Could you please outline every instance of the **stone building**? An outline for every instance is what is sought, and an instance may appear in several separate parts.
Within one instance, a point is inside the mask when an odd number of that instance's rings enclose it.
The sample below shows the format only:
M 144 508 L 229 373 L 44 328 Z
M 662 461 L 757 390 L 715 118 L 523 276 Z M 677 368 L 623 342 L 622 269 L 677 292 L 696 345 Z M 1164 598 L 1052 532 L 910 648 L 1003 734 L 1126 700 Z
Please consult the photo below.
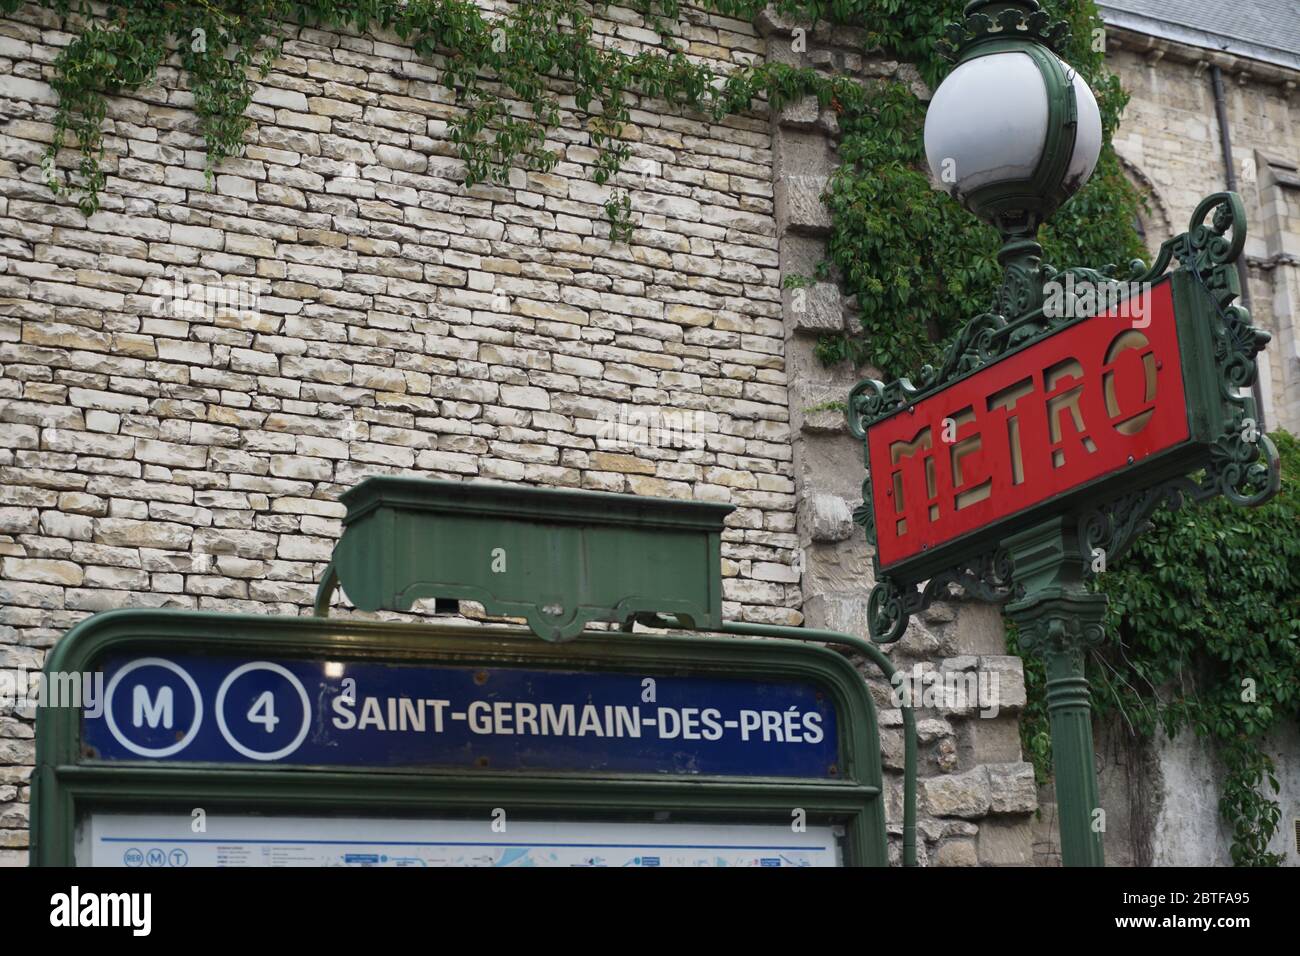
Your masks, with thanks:
M 1186 229 L 1192 211 L 1203 196 L 1231 187 L 1243 195 L 1250 223 L 1246 255 L 1249 274 L 1248 303 L 1256 322 L 1274 335 L 1261 368 L 1260 390 L 1266 426 L 1300 432 L 1300 103 L 1295 91 L 1300 75 L 1300 25 L 1294 4 L 1283 0 L 1253 0 L 1230 4 L 1207 4 L 1181 0 L 1108 0 L 1099 5 L 1107 30 L 1107 61 L 1131 97 L 1113 145 L 1130 173 L 1149 198 L 1150 214 L 1142 222 L 1149 248 Z M 1232 161 L 1229 170 L 1216 105 L 1216 74 Z
M 818 333 L 856 321 L 832 283 L 783 292 L 782 275 L 812 272 L 830 225 L 820 197 L 836 159 L 834 118 L 809 101 L 714 121 L 650 101 L 638 103 L 629 163 L 616 184 L 629 189 L 636 227 L 630 243 L 611 243 L 589 139 L 572 114 L 552 138 L 563 159 L 550 174 L 515 172 L 507 185 L 468 188 L 446 125 L 456 108 L 438 69 L 395 37 L 290 29 L 282 55 L 255 95 L 245 155 L 223 163 L 211 188 L 183 74 L 167 63 L 152 86 L 110 101 L 102 209 L 88 218 L 44 187 L 41 164 L 57 100 L 49 82 L 70 25 L 30 3 L 0 22 L 0 670 L 25 678 L 60 634 L 93 611 L 133 605 L 305 615 L 340 527 L 339 493 L 373 473 L 539 484 L 735 503 L 722 544 L 726 617 L 865 632 L 871 555 L 850 514 L 861 500 L 862 454 L 835 408 L 859 376 L 853 368 L 824 369 L 811 352 Z M 1006 654 L 997 609 L 958 601 L 934 605 L 890 651 L 898 664 L 999 676 L 999 716 L 981 719 L 974 708 L 931 708 L 920 714 L 922 863 L 1006 865 L 1034 862 L 1036 785 L 1020 748 L 1016 715 L 1025 698 L 1020 660 Z M 1112 58 L 1134 95 L 1119 151 L 1158 199 L 1146 228 L 1151 242 L 1180 230 L 1196 199 L 1223 186 L 1206 79 L 1167 40 L 1158 65 L 1144 33 L 1115 27 Z M 1267 224 L 1252 237 L 1253 304 L 1270 329 L 1296 319 L 1296 179 L 1280 130 L 1295 138 L 1294 90 L 1259 63 L 1242 84 L 1242 54 L 1237 56 L 1231 95 L 1243 118 L 1238 156 L 1258 149 L 1252 200 Z M 794 45 L 795 24 L 764 13 L 753 24 L 687 8 L 683 32 L 690 53 L 723 69 L 764 58 L 864 76 L 893 76 L 924 89 L 909 65 L 865 54 L 854 32 L 818 27 Z M 26 859 L 34 710 L 0 709 L 0 863 Z M 894 856 L 901 824 L 902 717 L 877 681 Z M 1296 342 L 1275 331 L 1269 424 L 1297 415 Z M 615 6 L 597 20 L 600 36 L 633 49 L 652 38 L 636 14 Z M 1176 106 L 1201 133 L 1195 153 L 1177 148 Z M 1051 836 L 1039 826 L 1039 858 L 1051 860 Z

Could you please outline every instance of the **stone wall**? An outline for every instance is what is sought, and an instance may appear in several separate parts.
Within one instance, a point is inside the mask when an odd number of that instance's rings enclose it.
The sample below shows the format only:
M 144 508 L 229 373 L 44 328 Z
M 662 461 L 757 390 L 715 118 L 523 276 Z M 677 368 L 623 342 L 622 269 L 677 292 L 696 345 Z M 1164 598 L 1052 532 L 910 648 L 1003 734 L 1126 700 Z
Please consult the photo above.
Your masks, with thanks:
M 255 97 L 244 158 L 224 162 L 210 190 L 183 74 L 168 64 L 150 89 L 111 102 L 102 211 L 87 219 L 41 184 L 40 160 L 53 132 L 52 61 L 72 37 L 54 17 L 29 5 L 0 25 L 0 669 L 33 672 L 57 636 L 92 611 L 138 605 L 281 614 L 304 614 L 340 527 L 339 493 L 374 472 L 521 482 L 735 503 L 724 541 L 726 616 L 758 622 L 799 623 L 795 521 L 768 122 L 764 115 L 713 123 L 641 103 L 626 173 L 639 226 L 630 245 L 610 244 L 603 205 L 611 190 L 590 184 L 593 151 L 575 121 L 555 135 L 562 162 L 548 175 L 513 172 L 508 186 L 467 189 L 447 129 L 453 94 L 438 83 L 438 63 L 419 62 L 397 39 L 296 30 Z M 0 857 L 25 847 L 32 714 L 0 714 Z M 687 33 L 692 53 L 724 66 L 758 57 L 764 46 L 749 24 L 696 14 Z M 243 310 L 188 312 L 176 279 L 245 295 Z M 608 37 L 642 36 L 627 13 L 601 24 Z

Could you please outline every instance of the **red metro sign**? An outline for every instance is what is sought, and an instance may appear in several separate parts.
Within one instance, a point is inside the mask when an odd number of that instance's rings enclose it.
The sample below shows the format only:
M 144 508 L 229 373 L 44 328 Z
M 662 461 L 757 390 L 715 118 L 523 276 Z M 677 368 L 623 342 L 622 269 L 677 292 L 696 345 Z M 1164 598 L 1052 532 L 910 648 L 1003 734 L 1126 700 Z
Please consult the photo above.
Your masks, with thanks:
M 879 563 L 885 571 L 929 556 L 950 543 L 1032 511 L 1042 512 L 1079 496 L 1072 494 L 1188 443 L 1192 436 L 1172 285 L 1168 277 L 1144 292 L 1140 308 L 1122 309 L 1075 322 L 1052 335 L 979 370 L 867 427 L 866 437 Z

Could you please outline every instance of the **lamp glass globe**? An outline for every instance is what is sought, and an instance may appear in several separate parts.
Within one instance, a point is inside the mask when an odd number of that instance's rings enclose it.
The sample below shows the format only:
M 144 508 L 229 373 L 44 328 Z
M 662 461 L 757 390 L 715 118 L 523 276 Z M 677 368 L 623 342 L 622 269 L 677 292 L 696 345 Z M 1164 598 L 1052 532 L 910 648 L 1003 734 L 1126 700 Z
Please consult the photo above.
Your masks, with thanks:
M 924 137 L 928 163 L 935 178 L 949 190 L 955 186 L 959 197 L 993 183 L 1031 178 L 1045 146 L 1048 120 L 1048 101 L 1045 83 L 1031 56 L 1021 52 L 1003 52 L 974 58 L 957 66 L 935 92 L 927 112 Z
M 1027 53 L 1008 51 L 976 57 L 958 65 L 936 90 L 926 115 L 925 140 L 927 160 L 934 178 L 961 199 L 983 186 L 1031 179 L 1044 153 L 1049 121 L 1047 85 L 1037 65 Z M 1102 143 L 1102 123 L 1096 99 L 1084 79 L 1070 65 L 1061 63 L 1074 90 L 1078 119 L 1074 146 L 1064 178 L 1065 193 L 1073 193 L 1087 181 L 1096 166 Z

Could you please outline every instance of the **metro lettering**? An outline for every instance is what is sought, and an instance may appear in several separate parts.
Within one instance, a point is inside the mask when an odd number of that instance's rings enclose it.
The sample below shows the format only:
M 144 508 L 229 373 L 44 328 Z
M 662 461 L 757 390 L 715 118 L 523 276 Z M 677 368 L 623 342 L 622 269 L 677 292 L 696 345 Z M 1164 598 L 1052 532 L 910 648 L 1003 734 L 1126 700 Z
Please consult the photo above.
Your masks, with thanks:
M 1092 317 L 962 379 L 869 427 L 867 437 L 880 563 L 882 568 L 970 532 L 1184 441 L 1189 434 L 1171 294 L 1167 282 L 1149 292 L 1151 323 L 1142 329 L 1119 325 L 1109 316 Z

